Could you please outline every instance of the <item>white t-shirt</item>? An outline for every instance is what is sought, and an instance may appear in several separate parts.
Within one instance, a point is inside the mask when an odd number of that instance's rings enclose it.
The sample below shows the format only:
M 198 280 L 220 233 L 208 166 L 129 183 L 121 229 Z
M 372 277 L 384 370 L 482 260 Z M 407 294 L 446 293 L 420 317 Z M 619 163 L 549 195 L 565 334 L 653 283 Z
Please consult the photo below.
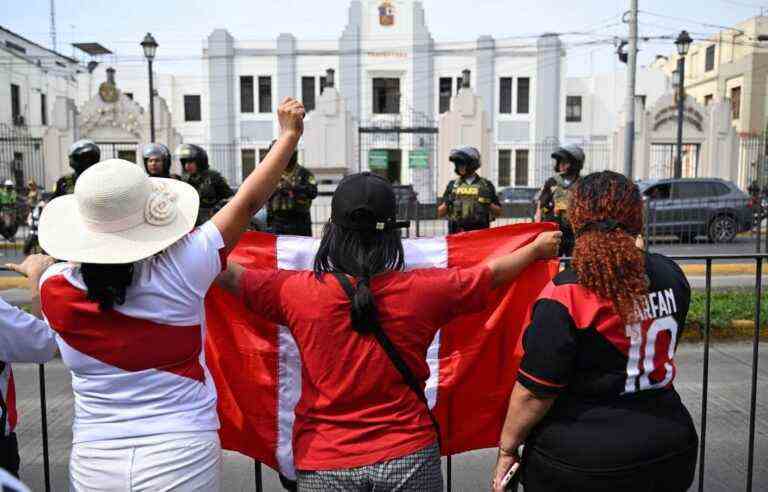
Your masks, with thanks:
M 224 242 L 220 233 L 213 223 L 207 222 L 160 254 L 135 264 L 133 280 L 127 291 L 125 302 L 107 311 L 99 310 L 97 303 L 86 299 L 86 289 L 78 266 L 71 264 L 56 264 L 48 270 L 41 281 L 41 297 L 43 312 L 52 328 L 64 362 L 71 371 L 75 405 L 73 432 L 75 443 L 177 432 L 217 431 L 219 424 L 216 408 L 216 390 L 205 363 L 204 345 L 205 333 L 204 296 L 223 267 Z

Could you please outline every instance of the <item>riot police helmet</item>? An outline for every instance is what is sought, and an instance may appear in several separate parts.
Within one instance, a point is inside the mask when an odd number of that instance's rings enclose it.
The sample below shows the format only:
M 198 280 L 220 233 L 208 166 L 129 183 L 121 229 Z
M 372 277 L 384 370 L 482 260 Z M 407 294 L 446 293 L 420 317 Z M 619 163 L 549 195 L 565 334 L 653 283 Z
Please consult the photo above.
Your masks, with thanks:
M 159 158 L 161 161 L 163 166 L 163 170 L 162 174 L 165 176 L 169 175 L 171 166 L 171 153 L 166 145 L 159 143 L 151 143 L 144 146 L 142 154 L 145 169 L 149 174 L 148 162 L 151 157 Z
M 183 168 L 187 162 L 195 162 L 199 171 L 203 171 L 209 168 L 208 156 L 206 151 L 200 146 L 193 144 L 181 144 L 176 150 L 176 155 Z
M 579 146 L 575 144 L 568 144 L 557 149 L 551 156 L 555 161 L 554 168 L 555 172 L 559 172 L 559 163 L 566 162 L 571 164 L 567 174 L 574 175 L 578 175 L 581 171 L 583 167 L 585 159 L 585 155 L 583 149 Z
M 100 149 L 95 142 L 89 139 L 82 139 L 72 144 L 68 154 L 70 166 L 78 177 L 81 174 L 90 167 L 100 161 Z
M 4 187 L 9 188 L 13 188 L 15 185 L 13 181 L 9 179 L 8 179 L 4 181 Z
M 453 162 L 455 166 L 455 171 L 458 175 L 460 166 L 466 166 L 467 173 L 472 174 L 481 166 L 480 153 L 475 147 L 465 146 L 451 150 L 449 158 L 449 161 Z

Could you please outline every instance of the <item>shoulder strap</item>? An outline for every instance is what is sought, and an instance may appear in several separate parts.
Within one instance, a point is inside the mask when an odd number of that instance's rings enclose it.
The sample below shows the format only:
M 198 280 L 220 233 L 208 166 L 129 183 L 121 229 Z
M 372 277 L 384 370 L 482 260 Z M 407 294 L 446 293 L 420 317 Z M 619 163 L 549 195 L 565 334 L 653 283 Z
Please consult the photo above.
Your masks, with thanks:
M 392 342 L 383 330 L 378 320 L 374 320 L 372 326 L 372 332 L 375 337 L 388 356 L 392 363 L 401 375 L 408 386 L 424 404 L 429 416 L 436 431 L 438 443 L 441 447 L 441 434 L 439 424 L 431 410 L 423 388 Z M 350 300 L 354 297 L 354 288 L 347 276 L 339 272 L 332 272 L 333 275 L 341 285 Z

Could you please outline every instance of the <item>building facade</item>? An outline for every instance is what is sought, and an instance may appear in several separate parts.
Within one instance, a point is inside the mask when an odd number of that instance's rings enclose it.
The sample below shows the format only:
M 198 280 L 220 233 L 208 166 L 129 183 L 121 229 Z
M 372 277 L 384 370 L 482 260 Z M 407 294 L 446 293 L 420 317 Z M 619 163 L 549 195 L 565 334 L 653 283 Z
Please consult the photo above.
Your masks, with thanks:
M 768 16 L 757 16 L 740 23 L 709 38 L 692 44 L 686 57 L 685 64 L 684 85 L 686 94 L 705 106 L 717 102 L 726 102 L 731 105 L 731 116 L 732 124 L 740 135 L 761 135 L 765 132 L 768 121 L 766 102 L 768 98 L 768 44 L 759 40 L 760 36 L 768 35 Z M 677 81 L 678 54 L 674 54 L 667 57 L 659 57 L 655 66 Z

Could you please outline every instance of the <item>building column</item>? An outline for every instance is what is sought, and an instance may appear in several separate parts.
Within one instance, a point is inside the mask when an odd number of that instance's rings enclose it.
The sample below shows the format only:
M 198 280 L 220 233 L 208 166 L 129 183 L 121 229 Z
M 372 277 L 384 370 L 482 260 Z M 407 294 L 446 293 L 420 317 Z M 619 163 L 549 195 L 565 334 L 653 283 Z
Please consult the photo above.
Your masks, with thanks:
M 562 56 L 562 44 L 557 34 L 546 34 L 537 39 L 537 62 L 535 92 L 535 133 L 536 143 L 551 142 L 559 142 L 561 117 Z
M 277 37 L 277 72 L 276 76 L 277 82 L 277 103 L 281 102 L 286 97 L 296 97 L 296 38 L 291 34 L 282 33 Z
M 341 53 L 339 63 L 339 86 L 341 94 L 345 97 L 346 104 L 349 112 L 359 123 L 361 115 L 360 99 L 361 59 L 361 52 L 362 5 L 360 1 L 352 1 L 348 11 L 348 23 L 340 39 L 339 48 Z
M 234 65 L 234 38 L 224 29 L 215 29 L 207 40 L 208 81 L 209 87 L 208 93 L 209 119 L 209 143 L 217 144 L 234 142 L 236 138 L 235 120 L 236 110 L 235 78 Z

